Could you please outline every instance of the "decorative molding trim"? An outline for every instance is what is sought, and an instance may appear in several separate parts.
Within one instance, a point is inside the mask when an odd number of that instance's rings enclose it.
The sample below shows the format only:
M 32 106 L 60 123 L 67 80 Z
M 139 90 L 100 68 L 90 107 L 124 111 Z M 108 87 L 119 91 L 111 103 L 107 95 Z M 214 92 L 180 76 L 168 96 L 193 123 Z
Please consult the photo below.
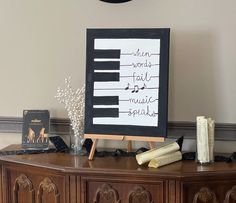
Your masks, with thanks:
M 168 138 L 177 138 L 183 136 L 186 138 L 191 139 L 195 139 L 196 137 L 196 123 L 194 122 L 178 121 L 174 121 L 176 122 L 169 122 L 168 125 Z M 216 123 L 215 128 L 215 140 L 234 141 L 236 141 L 236 123 Z
M 0 117 L 0 133 L 22 133 L 22 126 L 23 122 L 22 118 L 16 117 Z M 69 134 L 71 130 L 70 123 L 69 119 L 61 118 L 51 118 L 50 121 L 50 134 L 54 134 L 65 135 Z
M 114 189 L 113 189 L 111 185 L 107 184 L 103 184 L 102 186 L 97 189 L 93 202 L 96 203 L 102 203 L 104 199 L 106 202 L 115 203 L 120 203 L 121 201 L 120 199 L 119 201 L 119 196 L 117 191 Z
M 50 178 L 46 177 L 43 181 L 41 181 L 40 185 L 39 183 L 39 187 L 38 191 L 37 196 L 38 203 L 42 203 L 43 202 L 42 197 L 43 199 L 43 193 L 51 194 L 54 195 L 55 203 L 59 203 L 60 201 L 60 195 L 56 186 L 52 181 Z
M 34 190 L 33 189 L 33 186 L 31 181 L 30 181 L 26 175 L 22 174 L 16 178 L 14 186 L 14 191 L 18 191 L 20 187 L 24 188 L 24 189 L 28 186 L 30 191 Z
M 224 201 L 224 203 L 230 203 L 230 199 L 234 199 L 232 200 L 236 201 L 236 185 L 234 186 L 233 186 L 231 190 L 230 190 L 226 193 L 226 197 Z
M 129 203 L 134 203 L 138 201 L 139 202 L 154 203 L 154 200 L 153 202 L 152 197 L 149 191 L 147 191 L 144 187 L 140 186 L 136 186 L 133 191 L 129 194 Z
M 14 203 L 18 203 L 18 195 L 20 188 L 26 189 L 28 186 L 29 193 L 31 198 L 31 202 L 33 203 L 35 202 L 34 199 L 34 195 L 35 193 L 32 182 L 29 179 L 26 175 L 22 174 L 19 174 L 21 175 L 17 177 L 14 184 L 13 191 L 13 201 Z
M 177 138 L 183 136 L 186 138 L 191 139 L 195 139 L 196 133 L 196 126 L 195 122 L 175 121 L 176 122 L 170 121 L 168 124 L 168 138 Z M 228 140 L 228 141 L 232 140 L 236 141 L 236 123 L 217 123 L 215 127 L 215 136 L 216 140 Z M 16 117 L 0 117 L 0 133 L 21 133 L 22 131 L 22 118 Z M 65 135 L 66 135 L 70 134 L 71 128 L 69 119 L 63 118 L 51 118 L 50 121 L 50 134 Z
M 201 188 L 199 192 L 195 194 L 193 201 L 193 203 L 195 203 L 200 202 L 197 200 L 201 200 L 199 201 L 206 203 L 210 202 L 214 203 L 218 203 L 218 201 L 216 197 L 215 193 L 208 188 L 206 187 L 202 187 L 204 188 Z

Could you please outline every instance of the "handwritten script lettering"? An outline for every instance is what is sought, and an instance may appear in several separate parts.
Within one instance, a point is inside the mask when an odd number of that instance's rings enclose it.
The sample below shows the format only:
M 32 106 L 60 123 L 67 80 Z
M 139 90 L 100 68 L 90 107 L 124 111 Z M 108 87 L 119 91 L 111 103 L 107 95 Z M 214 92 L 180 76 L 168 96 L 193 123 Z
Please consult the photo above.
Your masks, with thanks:
M 152 78 L 152 76 L 148 75 L 148 72 L 143 73 L 139 74 L 138 74 L 135 72 L 134 71 L 132 76 L 133 78 L 133 82 L 135 83 L 137 81 L 147 81 L 147 82 L 151 80 Z
M 154 99 L 151 95 L 150 97 L 148 96 L 144 97 L 146 98 L 136 98 L 138 99 L 134 98 L 130 98 L 129 101 L 130 103 L 139 104 L 148 104 L 153 103 L 157 101 L 158 101 L 158 99 Z
M 146 106 L 146 108 L 140 109 L 129 109 L 129 111 L 128 115 L 133 117 L 138 116 L 143 116 L 156 117 L 159 115 L 153 111 L 150 110 L 149 106 Z
M 135 68 L 151 68 L 152 66 L 151 62 L 147 60 L 144 61 L 146 62 L 142 62 L 132 63 L 132 67 Z
M 151 53 L 149 52 L 140 51 L 140 49 L 137 49 L 137 51 L 132 53 L 134 54 L 132 55 L 139 57 L 151 57 Z

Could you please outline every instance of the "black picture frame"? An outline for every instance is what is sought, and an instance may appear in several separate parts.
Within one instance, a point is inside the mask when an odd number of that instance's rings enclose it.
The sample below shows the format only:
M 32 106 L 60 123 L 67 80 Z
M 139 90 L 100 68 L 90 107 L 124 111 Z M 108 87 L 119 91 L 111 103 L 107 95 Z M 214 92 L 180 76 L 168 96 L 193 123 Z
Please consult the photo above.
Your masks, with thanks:
M 50 126 L 50 112 L 47 110 L 24 110 L 23 113 L 22 137 L 22 148 L 39 149 L 44 149 L 49 147 L 49 140 L 48 138 Z
M 170 28 L 155 28 L 145 29 L 139 28 L 141 29 L 87 29 L 86 71 L 86 81 L 85 116 L 85 134 L 97 134 L 120 135 L 142 136 L 155 137 L 167 137 L 168 110 L 168 85 L 169 63 L 169 48 Z M 93 118 L 97 112 L 93 109 L 95 101 L 94 92 L 95 73 L 94 72 L 94 58 L 96 54 L 95 51 L 94 45 L 96 39 L 160 39 L 159 72 L 158 111 L 158 121 L 157 126 L 141 126 L 137 125 L 99 124 L 93 124 Z M 117 80 L 117 76 L 112 75 L 114 76 L 112 80 Z M 97 114 L 99 114 L 106 112 L 103 110 Z M 109 111 L 105 111 L 107 112 L 109 118 Z M 117 53 L 113 53 L 113 55 L 117 55 Z

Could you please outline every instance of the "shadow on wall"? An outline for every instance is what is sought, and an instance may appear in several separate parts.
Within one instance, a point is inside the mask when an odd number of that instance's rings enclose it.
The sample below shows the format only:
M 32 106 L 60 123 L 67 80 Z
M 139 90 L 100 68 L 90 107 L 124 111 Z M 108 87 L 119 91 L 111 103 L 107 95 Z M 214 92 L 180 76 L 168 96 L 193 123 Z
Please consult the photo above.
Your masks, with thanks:
M 201 31 L 187 32 L 176 32 L 172 30 L 170 67 L 170 71 L 169 75 L 170 79 L 169 116 L 169 120 L 174 121 L 195 121 L 197 115 L 204 115 L 216 119 L 218 106 L 217 101 L 219 90 L 217 86 L 218 81 L 217 74 L 219 67 L 220 69 L 216 52 L 217 42 L 214 33 Z

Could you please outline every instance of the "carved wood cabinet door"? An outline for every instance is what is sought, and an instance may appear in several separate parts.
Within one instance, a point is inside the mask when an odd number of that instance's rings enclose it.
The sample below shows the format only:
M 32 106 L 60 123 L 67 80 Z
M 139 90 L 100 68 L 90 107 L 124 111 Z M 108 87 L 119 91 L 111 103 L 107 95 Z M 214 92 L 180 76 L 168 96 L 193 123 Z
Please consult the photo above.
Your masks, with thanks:
M 65 181 L 63 176 L 59 176 L 39 173 L 34 171 L 31 172 L 22 170 L 15 170 L 11 168 L 5 170 L 4 181 L 5 183 L 3 187 L 4 194 L 3 201 L 5 203 L 65 203 Z
M 104 181 L 98 180 L 98 181 L 87 178 L 82 178 L 82 203 L 164 203 L 164 197 L 163 182 L 159 182 L 153 183 L 155 182 L 148 183 L 147 181 L 142 183 L 129 181 L 127 180 L 123 181 L 121 180 L 117 181 L 113 180 L 108 181 L 108 180 Z
M 123 202 L 134 203 L 154 203 L 152 199 L 152 197 L 150 193 L 141 186 L 137 186 L 133 188 L 133 189 L 127 196 L 127 197 L 126 201 L 119 197 L 119 193 L 113 188 L 108 184 L 104 184 L 97 190 L 93 200 L 94 203 L 119 203 Z

